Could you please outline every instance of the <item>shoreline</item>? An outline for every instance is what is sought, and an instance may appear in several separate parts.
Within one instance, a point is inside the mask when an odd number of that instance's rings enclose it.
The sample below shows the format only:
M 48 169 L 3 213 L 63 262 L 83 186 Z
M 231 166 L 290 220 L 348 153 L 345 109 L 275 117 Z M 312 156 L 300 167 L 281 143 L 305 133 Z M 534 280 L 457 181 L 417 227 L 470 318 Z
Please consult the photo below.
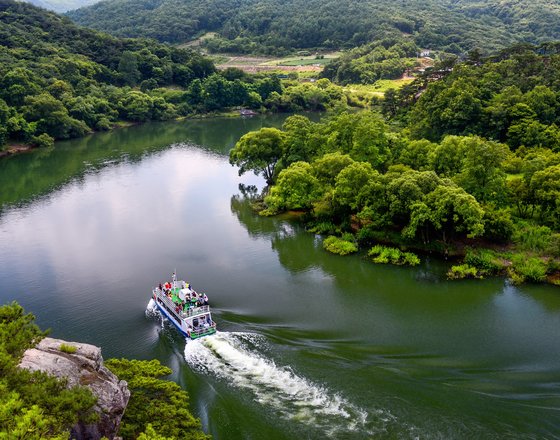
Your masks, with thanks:
M 37 147 L 31 145 L 19 143 L 8 143 L 0 152 L 0 158 L 3 158 L 28 152 L 37 149 Z
M 560 261 L 552 255 L 540 255 L 534 252 L 517 250 L 506 244 L 498 246 L 477 246 L 475 242 L 467 243 L 458 241 L 454 243 L 438 246 L 438 242 L 433 242 L 429 245 L 418 243 L 404 243 L 393 240 L 388 235 L 385 239 L 376 239 L 371 242 L 357 243 L 359 252 L 367 252 L 368 248 L 377 244 L 398 249 L 404 252 L 412 251 L 420 257 L 431 256 L 448 265 L 445 279 L 449 281 L 474 280 L 494 278 L 501 278 L 516 285 L 539 284 L 560 287 L 560 265 Z M 514 261 L 516 256 L 528 259 L 538 259 L 543 262 L 554 263 L 555 269 L 546 274 L 540 283 L 526 278 L 520 279 L 518 274 L 514 269 Z M 480 253 L 490 253 L 494 259 L 499 260 L 499 266 L 492 269 L 486 269 L 482 267 L 469 265 L 466 260 L 470 250 Z M 283 216 L 301 224 L 307 233 L 315 233 L 308 229 L 308 225 L 303 218 L 306 214 L 300 211 L 287 211 L 275 215 L 274 217 Z M 474 272 L 466 273 L 462 276 L 452 270 L 456 266 L 470 267 Z M 252 207 L 256 215 L 260 215 L 258 205 Z M 319 234 L 323 240 L 328 237 L 338 235 Z M 386 264 L 399 266 L 401 264 L 387 263 Z M 371 264 L 383 264 L 373 262 Z
M 246 114 L 242 114 L 240 110 L 233 110 L 229 111 L 211 112 L 206 113 L 194 114 L 187 116 L 182 116 L 163 121 L 150 120 L 146 121 L 116 121 L 109 130 L 104 131 L 94 130 L 82 136 L 70 139 L 79 139 L 93 134 L 105 132 L 110 132 L 121 129 L 145 124 L 151 122 L 169 122 L 173 121 L 178 122 L 187 120 L 191 120 L 221 118 L 246 118 L 266 114 L 266 112 L 256 111 L 251 110 L 251 113 Z M 19 142 L 8 142 L 0 151 L 0 160 L 6 158 L 36 150 L 40 148 L 32 145 Z M 69 139 L 59 139 L 55 141 L 55 147 L 57 142 L 68 140 Z

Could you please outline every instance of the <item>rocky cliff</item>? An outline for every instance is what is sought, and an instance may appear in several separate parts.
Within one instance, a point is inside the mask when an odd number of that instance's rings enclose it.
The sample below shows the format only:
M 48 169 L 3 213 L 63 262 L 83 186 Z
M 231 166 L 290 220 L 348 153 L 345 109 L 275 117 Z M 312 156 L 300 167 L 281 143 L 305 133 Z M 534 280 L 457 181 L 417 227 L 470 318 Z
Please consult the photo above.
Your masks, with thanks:
M 38 370 L 60 378 L 67 378 L 69 386 L 82 385 L 88 387 L 98 399 L 95 411 L 100 415 L 99 420 L 96 424 L 90 425 L 77 424 L 72 431 L 72 438 L 80 440 L 95 440 L 104 437 L 113 439 L 118 431 L 119 425 L 130 396 L 126 381 L 121 381 L 104 366 L 100 348 L 92 345 L 49 338 L 44 338 L 35 348 L 27 350 L 22 359 L 20 366 L 34 371 Z M 62 344 L 76 348 L 75 352 L 69 353 L 70 350 L 61 351 Z

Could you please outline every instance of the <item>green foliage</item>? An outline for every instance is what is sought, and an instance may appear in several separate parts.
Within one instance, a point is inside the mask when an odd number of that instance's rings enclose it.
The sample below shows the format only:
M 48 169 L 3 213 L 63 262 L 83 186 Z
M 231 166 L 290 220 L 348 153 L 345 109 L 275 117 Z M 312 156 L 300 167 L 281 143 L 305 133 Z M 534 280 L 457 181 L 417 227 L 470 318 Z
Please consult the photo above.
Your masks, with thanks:
M 2 368 L 14 366 L 25 350 L 36 345 L 45 335 L 33 322 L 35 317 L 31 314 L 25 314 L 23 308 L 15 302 L 9 305 L 0 306 L 0 348 L 2 353 L 1 366 Z M 5 354 L 10 358 L 4 357 Z
M 145 438 L 146 439 L 161 440 L 165 438 L 171 438 L 195 440 L 204 440 L 210 438 L 201 431 L 201 425 L 199 420 L 194 418 L 188 408 L 189 395 L 176 383 L 159 378 L 169 375 L 172 370 L 162 365 L 156 360 L 146 361 L 119 359 L 110 359 L 104 363 L 108 368 L 120 378 L 127 381 L 131 394 L 128 406 L 121 422 L 119 434 L 125 439 Z
M 317 197 L 319 190 L 319 182 L 313 174 L 311 165 L 305 162 L 296 162 L 280 172 L 276 183 L 271 190 L 269 195 L 265 198 L 265 202 L 271 211 L 276 212 L 283 210 L 306 210 L 311 208 L 313 202 Z
M 560 165 L 555 165 L 536 172 L 532 175 L 530 183 L 530 188 L 533 192 L 536 204 L 540 206 L 541 214 L 541 219 L 550 219 L 556 226 L 560 226 Z
M 373 257 L 372 261 L 376 263 L 383 264 L 405 265 L 414 266 L 420 264 L 420 260 L 418 256 L 410 252 L 404 252 L 397 248 L 389 247 L 381 245 L 374 245 L 368 252 L 368 256 Z
M 534 252 L 542 252 L 548 249 L 551 240 L 552 232 L 549 227 L 545 226 L 532 225 L 528 223 L 520 223 L 514 234 L 513 240 L 519 250 Z
M 345 255 L 357 252 L 358 248 L 356 244 L 352 241 L 344 240 L 346 239 L 333 236 L 329 236 L 323 240 L 323 248 L 328 251 L 335 254 L 341 255 Z
M 484 237 L 494 242 L 501 243 L 508 243 L 512 238 L 515 228 L 510 212 L 505 209 L 495 209 L 493 206 L 487 205 L 484 208 Z
M 504 259 L 500 255 L 493 251 L 488 249 L 482 249 L 468 248 L 464 257 L 464 261 L 468 266 L 476 268 L 480 274 L 487 275 L 496 275 L 503 272 L 507 267 Z
M 509 273 L 511 279 L 516 283 L 527 281 L 535 283 L 540 283 L 546 281 L 547 267 L 548 269 L 547 263 L 540 258 L 534 257 L 529 257 L 523 254 L 518 254 L 513 257 L 512 262 L 513 263 Z
M 346 206 L 353 210 L 360 208 L 363 196 L 363 192 L 370 180 L 374 178 L 377 172 L 375 172 L 370 164 L 366 162 L 356 162 L 349 165 L 338 174 L 335 180 L 335 188 L 334 197 L 335 201 L 341 205 Z
M 65 353 L 72 354 L 76 352 L 77 350 L 77 348 L 75 346 L 67 344 L 61 344 L 59 348 L 60 351 Z
M 505 195 L 505 174 L 501 167 L 502 162 L 506 159 L 508 152 L 508 148 L 506 145 L 484 140 L 484 139 L 477 137 L 464 138 L 464 149 L 466 152 L 463 162 L 461 172 L 455 179 L 465 190 L 476 197 L 476 199 L 482 202 L 503 202 Z
M 263 128 L 256 132 L 251 132 L 244 135 L 230 152 L 230 163 L 239 167 L 239 176 L 250 170 L 257 175 L 262 173 L 270 185 L 273 181 L 275 166 L 281 157 L 283 152 L 285 134 L 276 128 Z
M 451 279 L 479 278 L 480 280 L 483 276 L 478 269 L 467 264 L 461 264 L 459 265 L 455 265 L 451 267 L 447 273 L 447 278 Z
M 560 56 L 555 43 L 544 43 L 538 47 L 519 45 L 504 50 L 494 56 L 474 61 L 470 60 L 452 66 L 441 63 L 392 97 L 392 110 L 386 112 L 408 122 L 413 137 L 438 140 L 447 135 L 477 135 L 508 144 L 513 151 L 521 147 L 558 149 L 560 134 L 558 127 L 558 101 L 559 85 L 556 80 L 560 67 L 558 60 Z M 481 152 L 480 160 L 486 160 L 490 157 Z
M 335 184 L 335 180 L 339 173 L 348 166 L 355 162 L 349 155 L 338 152 L 333 153 L 328 153 L 316 159 L 312 164 L 315 176 L 325 185 L 334 186 Z
M 6 0 L 0 6 L 0 51 L 2 55 L 0 66 L 0 146 L 10 139 L 44 144 L 45 138 L 39 136 L 46 134 L 55 140 L 81 136 L 91 131 L 108 129 L 119 119 L 135 121 L 168 119 L 177 115 L 176 105 L 189 106 L 193 104 L 186 94 L 180 103 L 167 101 L 150 93 L 157 86 L 176 86 L 187 87 L 195 80 L 204 80 L 216 71 L 211 62 L 195 52 L 163 45 L 153 41 L 120 39 L 75 26 L 68 20 L 25 3 Z M 129 89 L 141 85 L 148 94 Z M 249 90 L 254 84 L 245 84 L 243 90 Z
M 411 208 L 410 223 L 403 231 L 403 236 L 413 238 L 421 227 L 427 227 L 439 232 L 444 243 L 456 232 L 463 232 L 470 238 L 480 236 L 484 231 L 483 217 L 484 212 L 474 197 L 466 193 L 463 189 L 449 185 L 440 185 L 420 202 L 413 204 Z
M 157 433 L 150 423 L 146 426 L 146 430 L 137 437 L 137 440 L 174 440 L 174 438 L 172 437 L 165 437 Z
M 54 139 L 46 133 L 43 133 L 37 136 L 33 136 L 31 140 L 31 144 L 36 147 L 41 148 L 49 148 L 53 146 L 54 144 Z
M 378 42 L 365 45 L 344 53 L 341 57 L 325 66 L 325 69 L 321 72 L 321 76 L 342 84 L 356 83 L 361 84 L 372 84 L 381 79 L 396 79 L 401 77 L 407 68 L 413 68 L 416 63 L 415 58 L 419 50 L 412 40 L 391 38 Z
M 202 2 L 193 0 L 148 2 L 135 0 L 121 0 L 101 3 L 69 13 L 70 17 L 81 24 L 126 37 L 148 37 L 171 43 L 182 43 L 209 32 L 218 32 L 214 38 L 204 38 L 201 43 L 209 50 L 213 52 L 283 54 L 293 49 L 355 47 L 378 40 L 386 40 L 386 44 L 365 49 L 364 54 L 355 60 L 372 67 L 372 72 L 391 70 L 394 53 L 406 52 L 408 46 L 391 44 L 391 39 L 402 40 L 404 34 L 410 45 L 456 53 L 464 53 L 475 48 L 490 50 L 507 46 L 517 41 L 547 41 L 560 38 L 559 12 L 553 3 L 542 0 L 535 1 L 523 0 L 504 4 L 498 0 L 479 2 L 463 0 L 431 0 L 420 2 L 400 2 L 366 0 L 358 4 L 349 0 L 268 0 L 264 1 L 248 0 L 235 1 L 213 0 Z M 353 70 L 352 58 L 347 69 Z
M 340 227 L 329 221 L 321 221 L 319 222 L 311 222 L 308 227 L 308 229 L 310 232 L 322 235 L 331 234 L 335 234 L 340 232 Z
M 134 52 L 128 51 L 124 51 L 120 57 L 118 67 L 118 71 L 122 80 L 124 84 L 131 86 L 136 85 L 141 77 L 141 73 L 138 69 L 138 60 L 137 56 Z
M 70 428 L 79 421 L 90 423 L 94 421 L 94 414 L 91 410 L 96 400 L 88 389 L 80 387 L 66 388 L 66 382 L 39 372 L 31 372 L 17 367 L 25 350 L 36 345 L 45 334 L 34 323 L 34 315 L 25 314 L 23 308 L 16 303 L 0 306 L 0 438 L 22 438 L 34 440 L 47 439 L 68 439 Z

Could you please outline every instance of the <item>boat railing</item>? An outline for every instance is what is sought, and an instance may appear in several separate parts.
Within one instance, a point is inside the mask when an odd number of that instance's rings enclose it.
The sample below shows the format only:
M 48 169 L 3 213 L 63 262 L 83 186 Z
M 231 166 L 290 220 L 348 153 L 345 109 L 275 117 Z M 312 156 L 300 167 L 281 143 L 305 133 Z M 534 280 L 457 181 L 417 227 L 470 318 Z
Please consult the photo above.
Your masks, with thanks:
M 210 309 L 208 305 L 204 305 L 206 306 L 202 306 L 188 309 L 188 310 L 181 313 L 181 315 L 185 318 L 195 316 L 197 315 L 206 313 L 210 311 Z
M 216 323 L 212 321 L 212 324 L 207 327 L 201 327 L 190 330 L 190 336 L 191 338 L 195 338 L 212 334 L 216 332 Z
M 207 305 L 198 307 L 190 308 L 185 311 L 180 311 L 179 315 L 184 319 L 206 313 L 210 312 L 210 307 Z M 174 301 L 157 289 L 153 290 L 156 293 L 157 297 L 161 299 L 166 305 L 176 311 L 177 305 Z

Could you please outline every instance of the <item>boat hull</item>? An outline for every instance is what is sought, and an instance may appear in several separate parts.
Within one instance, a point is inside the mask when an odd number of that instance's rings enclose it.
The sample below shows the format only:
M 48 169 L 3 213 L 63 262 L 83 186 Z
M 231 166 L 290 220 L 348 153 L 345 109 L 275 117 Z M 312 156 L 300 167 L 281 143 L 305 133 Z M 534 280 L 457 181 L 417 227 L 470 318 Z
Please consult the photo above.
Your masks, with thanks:
M 182 334 L 186 337 L 190 337 L 187 333 L 187 332 L 182 329 L 180 325 L 176 321 L 163 307 L 162 308 L 158 302 L 159 301 L 154 301 L 158 309 L 179 331 Z
M 177 304 L 173 303 L 170 299 L 163 296 L 159 290 L 155 289 L 152 296 L 155 304 L 160 313 L 173 323 L 182 335 L 189 339 L 197 339 L 217 333 L 216 332 L 216 326 L 211 317 L 209 306 L 204 306 L 188 310 L 186 313 L 176 308 Z M 209 326 L 202 326 L 195 324 L 202 320 L 212 324 Z

